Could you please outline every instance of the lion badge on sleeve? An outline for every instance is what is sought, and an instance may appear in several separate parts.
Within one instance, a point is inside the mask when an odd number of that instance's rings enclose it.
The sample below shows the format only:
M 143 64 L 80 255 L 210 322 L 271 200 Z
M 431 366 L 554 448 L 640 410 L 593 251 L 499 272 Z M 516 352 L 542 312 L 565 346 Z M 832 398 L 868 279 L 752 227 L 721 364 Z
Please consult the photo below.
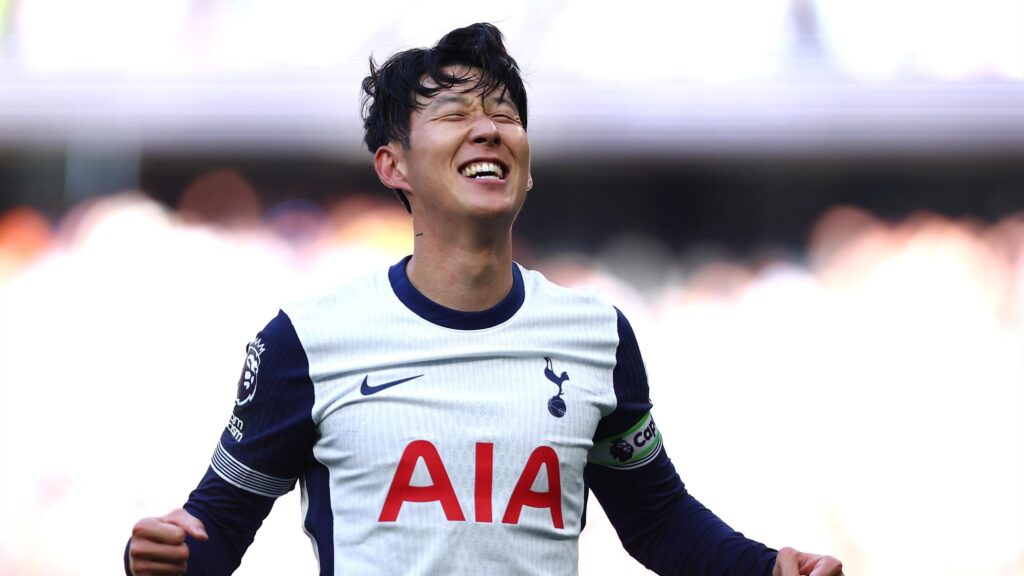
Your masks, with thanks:
M 258 337 L 248 344 L 246 360 L 238 384 L 238 390 L 236 400 L 236 406 L 242 406 L 251 401 L 254 397 L 256 392 L 258 381 L 258 376 L 260 365 L 260 358 L 266 347 Z

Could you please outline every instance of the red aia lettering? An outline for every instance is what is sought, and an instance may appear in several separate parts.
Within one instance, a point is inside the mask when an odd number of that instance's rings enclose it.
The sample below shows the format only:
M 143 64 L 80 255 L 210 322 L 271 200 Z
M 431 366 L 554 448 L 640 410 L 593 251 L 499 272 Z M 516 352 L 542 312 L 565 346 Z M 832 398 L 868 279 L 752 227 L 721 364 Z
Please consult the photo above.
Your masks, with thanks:
M 418 440 L 409 444 L 404 451 L 397 468 L 379 518 L 382 523 L 396 521 L 403 502 L 425 502 L 440 501 L 446 517 L 449 521 L 464 521 L 465 517 L 460 507 L 451 482 L 439 454 L 433 444 L 424 440 Z M 423 460 L 433 484 L 429 486 L 411 486 L 410 482 L 419 458 Z
M 436 447 L 427 440 L 418 440 L 409 444 L 404 451 L 398 465 L 379 518 L 380 522 L 392 522 L 397 520 L 403 502 L 440 502 L 446 517 L 449 521 L 464 521 L 465 517 L 460 506 L 452 484 Z M 508 524 L 517 524 L 524 506 L 549 509 L 554 527 L 560 529 L 564 527 L 562 514 L 559 464 L 557 454 L 551 447 L 541 446 L 532 452 L 509 500 L 502 522 Z M 493 459 L 493 443 L 476 443 L 474 493 L 475 521 L 485 523 L 492 523 Z M 417 461 L 422 459 L 433 483 L 428 486 L 410 486 Z M 533 486 L 541 472 L 543 465 L 547 478 L 548 490 L 544 492 L 533 491 Z
M 561 504 L 559 465 L 557 455 L 551 447 L 542 446 L 535 449 L 531 455 L 518 481 L 510 499 L 502 523 L 517 524 L 523 506 L 550 509 L 554 527 L 559 529 L 563 528 Z M 532 487 L 539 474 L 541 465 L 545 467 L 547 475 L 548 491 L 544 492 L 533 491 Z
M 492 509 L 493 461 L 493 443 L 476 443 L 475 507 L 475 518 L 477 522 L 492 522 Z

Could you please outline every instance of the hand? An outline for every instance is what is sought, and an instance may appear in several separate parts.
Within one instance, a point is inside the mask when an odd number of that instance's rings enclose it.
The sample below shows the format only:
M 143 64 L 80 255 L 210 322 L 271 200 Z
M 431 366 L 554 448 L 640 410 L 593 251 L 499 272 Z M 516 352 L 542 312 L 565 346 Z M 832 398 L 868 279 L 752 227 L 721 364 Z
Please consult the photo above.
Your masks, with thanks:
M 842 563 L 837 559 L 830 556 L 825 556 L 800 552 L 788 547 L 779 550 L 772 576 L 843 576 Z
M 201 541 L 209 539 L 201 521 L 181 508 L 159 518 L 144 518 L 134 525 L 129 550 L 129 560 L 131 572 L 136 576 L 165 575 L 179 575 L 186 573 L 189 550 L 185 541 L 186 535 Z

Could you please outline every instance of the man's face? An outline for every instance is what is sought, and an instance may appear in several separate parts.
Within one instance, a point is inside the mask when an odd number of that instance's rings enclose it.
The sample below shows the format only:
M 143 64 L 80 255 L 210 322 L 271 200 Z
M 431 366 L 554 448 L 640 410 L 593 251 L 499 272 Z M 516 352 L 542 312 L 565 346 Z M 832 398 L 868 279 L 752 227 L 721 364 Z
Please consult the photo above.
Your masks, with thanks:
M 476 82 L 472 76 L 468 83 L 443 90 L 430 99 L 421 100 L 423 107 L 411 115 L 408 149 L 391 142 L 407 185 L 414 218 L 419 226 L 432 223 L 443 226 L 456 224 L 461 220 L 468 219 L 478 222 L 511 223 L 523 205 L 530 182 L 530 145 L 515 105 L 499 89 L 485 94 L 478 90 L 465 91 Z M 460 76 L 466 69 L 453 68 L 446 70 Z

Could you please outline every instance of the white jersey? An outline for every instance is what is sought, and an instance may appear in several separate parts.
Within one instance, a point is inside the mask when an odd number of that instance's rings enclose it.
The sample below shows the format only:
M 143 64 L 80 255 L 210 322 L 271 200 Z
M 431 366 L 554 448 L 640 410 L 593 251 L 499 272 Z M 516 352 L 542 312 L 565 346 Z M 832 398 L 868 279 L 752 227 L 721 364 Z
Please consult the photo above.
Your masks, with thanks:
M 514 265 L 514 288 L 505 300 L 486 312 L 461 313 L 428 301 L 408 281 L 403 263 L 323 296 L 287 306 L 250 345 L 235 410 L 213 458 L 211 467 L 222 480 L 254 494 L 276 498 L 300 480 L 306 530 L 313 542 L 323 574 L 575 574 L 585 501 L 584 467 L 588 464 L 626 468 L 641 466 L 656 456 L 662 443 L 647 410 L 646 387 L 627 382 L 643 366 L 623 367 L 622 314 L 594 295 L 556 286 L 539 274 Z M 616 412 L 627 389 L 644 396 Z

